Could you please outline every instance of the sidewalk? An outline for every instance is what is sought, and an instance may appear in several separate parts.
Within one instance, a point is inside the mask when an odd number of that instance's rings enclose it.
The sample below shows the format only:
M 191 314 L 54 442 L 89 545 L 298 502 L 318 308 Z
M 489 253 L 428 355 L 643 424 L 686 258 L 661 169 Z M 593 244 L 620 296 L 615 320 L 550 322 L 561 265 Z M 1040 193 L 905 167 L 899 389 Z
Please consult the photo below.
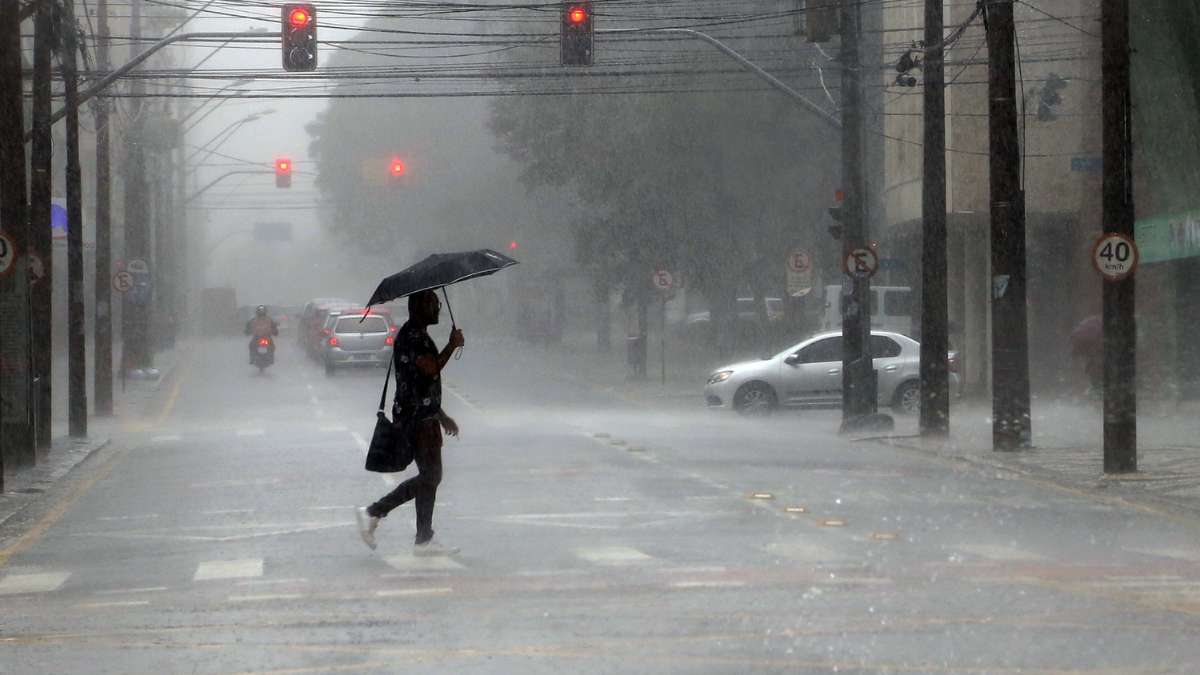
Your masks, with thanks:
M 52 368 L 53 387 L 52 394 L 54 408 L 51 420 L 53 437 L 51 449 L 39 453 L 37 465 L 15 469 L 6 467 L 4 479 L 4 492 L 0 494 L 0 525 L 22 510 L 53 485 L 94 454 L 109 445 L 111 439 L 120 433 L 122 425 L 140 416 L 147 405 L 157 397 L 160 388 L 175 368 L 177 361 L 177 352 L 173 349 L 158 354 L 154 359 L 161 376 L 153 380 L 129 380 L 123 391 L 119 378 L 114 384 L 114 416 L 103 418 L 89 416 L 87 439 L 73 439 L 68 436 L 67 399 L 68 387 L 65 355 L 55 359 Z M 89 350 L 88 377 L 89 408 L 92 401 L 92 385 L 91 354 Z
M 872 439 L 883 443 L 992 468 L 1005 469 L 1031 479 L 1048 481 L 1060 486 L 1172 512 L 1200 515 L 1200 403 L 1147 402 L 1138 418 L 1138 473 L 1123 475 L 1104 475 L 1102 415 L 1099 402 L 1033 401 L 1033 448 L 1011 452 L 992 451 L 990 404 L 966 403 L 951 408 L 951 438 L 942 442 L 920 439 L 914 418 L 898 418 L 894 435 Z

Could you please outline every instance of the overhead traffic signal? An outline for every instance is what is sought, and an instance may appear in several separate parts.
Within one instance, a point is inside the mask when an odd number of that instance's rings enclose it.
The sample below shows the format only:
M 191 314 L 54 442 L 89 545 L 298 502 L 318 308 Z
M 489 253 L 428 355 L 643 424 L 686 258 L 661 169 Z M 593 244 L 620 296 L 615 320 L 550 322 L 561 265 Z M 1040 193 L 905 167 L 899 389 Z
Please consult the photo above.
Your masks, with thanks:
M 274 163 L 276 184 L 276 188 L 290 188 L 291 184 L 292 170 L 293 166 L 290 158 L 277 158 Z
M 400 158 L 395 157 L 391 159 L 389 167 L 390 176 L 394 179 L 398 179 L 404 176 L 406 172 L 406 166 Z
M 284 4 L 281 9 L 281 36 L 283 68 L 287 71 L 313 71 L 317 66 L 317 19 L 315 6 L 311 4 Z
M 835 194 L 835 205 L 828 208 L 828 213 L 836 223 L 828 226 L 828 230 L 832 238 L 836 240 L 841 240 L 844 232 L 843 211 L 842 205 L 844 201 L 844 192 L 838 189 Z
M 593 61 L 593 24 L 592 3 L 587 0 L 576 2 L 564 2 L 561 6 L 561 34 L 560 45 L 562 66 L 591 66 Z

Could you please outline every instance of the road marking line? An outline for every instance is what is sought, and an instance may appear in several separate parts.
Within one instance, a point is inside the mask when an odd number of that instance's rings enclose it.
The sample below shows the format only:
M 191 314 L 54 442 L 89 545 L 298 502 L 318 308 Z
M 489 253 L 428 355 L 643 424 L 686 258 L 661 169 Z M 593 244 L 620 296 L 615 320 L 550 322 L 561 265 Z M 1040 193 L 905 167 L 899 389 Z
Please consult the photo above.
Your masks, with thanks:
M 118 595 L 167 591 L 169 587 L 161 586 L 156 587 L 149 587 L 126 589 L 115 589 L 96 591 L 93 593 L 96 595 Z
M 244 430 L 238 430 L 235 434 L 239 437 L 256 437 L 265 435 L 265 431 L 261 429 L 248 429 Z
M 416 556 L 410 553 L 384 558 L 387 564 L 395 569 L 403 571 L 420 571 L 460 569 L 464 566 L 448 556 Z
M 252 559 L 246 559 L 219 561 L 206 561 L 199 564 L 192 580 L 194 581 L 257 577 L 261 577 L 263 573 L 263 561 L 260 557 Z
M 201 515 L 221 515 L 254 513 L 255 509 L 225 509 L 223 510 L 215 510 L 201 511 Z
M 84 603 L 77 605 L 78 607 L 91 609 L 104 608 L 122 607 L 145 606 L 150 604 L 150 601 L 141 600 L 137 601 L 120 601 L 106 602 Z
M 253 602 L 283 600 L 295 600 L 305 598 L 306 594 L 257 594 L 255 595 L 240 595 L 227 597 L 227 602 Z
M 361 452 L 365 455 L 369 447 L 369 445 L 362 435 L 355 431 L 351 431 L 350 434 Z
M 652 562 L 654 558 L 634 548 L 617 546 L 607 547 L 581 548 L 574 551 L 575 555 L 589 562 L 606 565 L 619 565 L 642 564 Z
M 740 588 L 746 585 L 744 581 L 728 580 L 714 580 L 710 581 L 677 581 L 670 584 L 671 588 L 681 589 L 704 588 Z
M 0 582 L 0 596 L 17 594 L 50 592 L 58 590 L 72 574 L 61 572 L 48 572 L 46 573 L 18 574 L 6 575 Z
M 104 521 L 120 521 L 133 520 L 156 519 L 160 516 L 157 514 L 144 514 L 140 515 L 97 517 L 97 520 Z
M 973 544 L 971 545 L 958 545 L 954 547 L 959 550 L 978 557 L 998 561 L 1036 561 L 1047 560 L 1044 556 L 1012 547 L 988 544 Z
M 235 584 L 240 587 L 261 586 L 295 583 L 307 583 L 307 578 L 291 578 L 289 579 L 257 580 L 250 580 L 238 582 Z
M 477 414 L 482 415 L 484 414 L 480 408 L 453 389 L 447 386 L 447 390 L 458 400 L 465 405 L 468 409 Z
M 595 497 L 593 501 L 600 502 L 625 502 L 632 501 L 633 498 L 629 497 Z
M 153 437 L 149 440 L 153 443 L 159 443 L 176 442 L 182 440 L 182 437 L 179 435 L 162 435 Z
M 432 587 L 428 588 L 400 589 L 383 590 L 375 592 L 375 597 L 398 597 L 428 595 L 445 594 L 454 592 L 451 587 Z
M 349 431 L 347 427 L 343 425 L 327 425 L 318 427 L 318 432 L 329 433 L 333 433 L 344 432 Z

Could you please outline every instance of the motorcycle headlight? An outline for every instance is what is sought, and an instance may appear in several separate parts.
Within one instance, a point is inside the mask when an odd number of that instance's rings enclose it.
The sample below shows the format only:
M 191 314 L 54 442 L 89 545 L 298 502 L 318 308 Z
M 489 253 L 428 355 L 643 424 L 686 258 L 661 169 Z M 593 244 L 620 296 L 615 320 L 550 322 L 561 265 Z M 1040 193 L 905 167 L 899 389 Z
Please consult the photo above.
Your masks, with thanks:
M 729 378 L 733 374 L 733 370 L 724 370 L 713 373 L 709 378 L 707 382 L 709 385 L 723 382 Z

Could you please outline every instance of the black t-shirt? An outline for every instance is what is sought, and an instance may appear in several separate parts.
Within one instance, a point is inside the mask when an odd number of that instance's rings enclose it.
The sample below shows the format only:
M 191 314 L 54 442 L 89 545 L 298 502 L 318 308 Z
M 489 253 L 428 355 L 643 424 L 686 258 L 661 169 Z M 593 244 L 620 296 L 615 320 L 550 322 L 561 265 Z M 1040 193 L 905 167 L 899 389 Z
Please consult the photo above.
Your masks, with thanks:
M 424 355 L 436 360 L 438 355 L 435 343 L 425 329 L 407 321 L 399 330 L 394 347 L 394 365 L 396 376 L 396 405 L 406 415 L 413 415 L 412 419 L 420 421 L 437 416 L 441 409 L 441 388 L 440 375 L 428 376 L 417 367 L 416 360 Z

